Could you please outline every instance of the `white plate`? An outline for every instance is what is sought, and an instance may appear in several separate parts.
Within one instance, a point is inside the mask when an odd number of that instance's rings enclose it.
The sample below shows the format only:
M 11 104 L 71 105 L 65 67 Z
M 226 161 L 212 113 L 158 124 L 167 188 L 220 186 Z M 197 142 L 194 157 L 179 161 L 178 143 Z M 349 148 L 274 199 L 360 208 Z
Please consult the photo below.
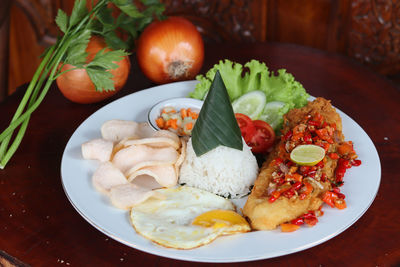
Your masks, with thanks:
M 184 97 L 195 88 L 196 81 L 189 81 L 169 84 L 155 87 L 132 94 L 119 99 L 105 106 L 86 119 L 76 130 L 67 144 L 62 158 L 61 171 L 63 187 L 68 198 L 77 211 L 91 224 L 106 235 L 133 248 L 153 254 L 170 258 L 192 261 L 205 262 L 237 262 L 271 258 L 296 252 L 315 246 L 330 239 L 344 231 L 360 218 L 369 207 L 374 199 L 380 184 L 381 170 L 379 157 L 372 141 L 360 126 L 343 112 L 338 111 L 342 118 L 344 133 L 347 140 L 352 140 L 356 151 L 362 161 L 362 165 L 348 170 L 345 176 L 345 183 L 341 191 L 346 194 L 347 209 L 341 210 L 324 207 L 325 215 L 319 218 L 319 223 L 313 227 L 303 227 L 294 233 L 282 233 L 279 229 L 272 231 L 258 231 L 219 238 L 210 244 L 193 250 L 183 250 L 167 249 L 154 244 L 136 233 L 130 224 L 127 211 L 119 210 L 110 204 L 108 198 L 95 190 L 91 183 L 91 175 L 98 166 L 96 162 L 82 159 L 80 146 L 83 142 L 100 137 L 100 127 L 106 121 L 112 119 L 119 119 L 139 121 L 146 121 L 148 109 L 161 100 L 173 97 Z M 240 205 L 244 205 L 245 199 L 235 202 Z

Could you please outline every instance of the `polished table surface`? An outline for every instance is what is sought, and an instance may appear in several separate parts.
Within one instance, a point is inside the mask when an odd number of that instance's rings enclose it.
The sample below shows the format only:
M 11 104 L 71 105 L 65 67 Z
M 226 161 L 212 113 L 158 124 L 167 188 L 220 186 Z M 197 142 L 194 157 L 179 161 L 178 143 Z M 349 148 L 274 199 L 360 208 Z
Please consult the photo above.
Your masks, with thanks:
M 17 264 L 22 262 L 34 266 L 102 266 L 125 265 L 177 266 L 210 265 L 206 263 L 193 263 L 155 256 L 126 246 L 108 237 L 87 223 L 70 204 L 63 190 L 60 174 L 61 157 L 68 140 L 78 126 L 91 114 L 108 103 L 125 95 L 154 86 L 141 74 L 133 55 L 131 76 L 123 90 L 110 99 L 98 104 L 82 105 L 73 103 L 64 98 L 54 85 L 41 105 L 31 118 L 28 130 L 19 149 L 4 170 L 0 170 L 0 255 Z M 263 60 L 272 71 L 283 67 L 295 76 L 311 95 L 331 99 L 334 105 L 351 117 L 365 130 L 374 143 L 380 156 L 382 171 L 380 188 L 374 202 L 361 218 L 341 234 L 321 244 L 303 251 L 275 258 L 245 263 L 235 263 L 230 266 L 395 266 L 400 264 L 400 203 L 399 199 L 400 179 L 400 89 L 383 77 L 376 74 L 365 67 L 340 55 L 288 44 L 232 44 L 226 45 L 206 45 L 203 73 L 222 58 L 244 63 L 252 59 Z M 0 104 L 0 130 L 5 129 L 21 98 L 26 86 L 22 87 Z

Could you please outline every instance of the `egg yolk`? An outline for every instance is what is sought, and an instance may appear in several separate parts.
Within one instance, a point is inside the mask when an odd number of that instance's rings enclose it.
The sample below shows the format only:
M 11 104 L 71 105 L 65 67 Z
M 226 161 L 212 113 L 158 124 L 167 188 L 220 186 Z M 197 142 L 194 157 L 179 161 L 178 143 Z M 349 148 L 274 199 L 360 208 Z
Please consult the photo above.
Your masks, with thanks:
M 206 227 L 219 228 L 221 228 L 234 225 L 238 225 L 249 226 L 247 222 L 242 216 L 235 212 L 230 210 L 212 210 L 201 214 L 194 219 L 192 223 L 194 225 Z

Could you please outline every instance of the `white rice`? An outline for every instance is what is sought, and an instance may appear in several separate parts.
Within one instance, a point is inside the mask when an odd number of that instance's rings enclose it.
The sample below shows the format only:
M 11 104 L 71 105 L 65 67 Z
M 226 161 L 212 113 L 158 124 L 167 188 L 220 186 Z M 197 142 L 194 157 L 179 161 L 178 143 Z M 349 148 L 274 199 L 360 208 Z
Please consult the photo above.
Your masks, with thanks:
M 242 151 L 223 146 L 220 146 L 206 153 L 199 157 L 197 157 L 193 149 L 191 139 L 189 139 L 187 146 L 187 151 L 185 160 L 180 169 L 180 174 L 179 183 L 205 190 L 224 197 L 238 198 L 248 194 L 258 174 L 258 167 L 256 159 L 249 148 L 243 140 L 244 147 Z

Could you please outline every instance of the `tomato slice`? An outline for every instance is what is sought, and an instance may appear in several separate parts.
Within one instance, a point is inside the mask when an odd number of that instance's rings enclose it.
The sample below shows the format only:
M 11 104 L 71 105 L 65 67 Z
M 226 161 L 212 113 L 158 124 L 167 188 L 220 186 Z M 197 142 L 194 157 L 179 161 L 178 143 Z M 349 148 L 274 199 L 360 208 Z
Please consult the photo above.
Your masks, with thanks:
M 269 148 L 273 145 L 275 138 L 275 133 L 273 129 L 267 122 L 260 120 L 255 120 L 254 119 L 253 124 L 256 130 L 255 134 L 251 137 L 250 143 L 247 144 L 251 146 L 251 148 L 252 152 L 257 154 L 259 153 L 263 153 L 267 152 Z
M 246 143 L 248 144 L 256 132 L 256 129 L 251 118 L 244 114 L 240 113 L 235 113 L 235 116 L 238 123 L 239 127 L 241 131 L 241 135 L 242 135 Z

